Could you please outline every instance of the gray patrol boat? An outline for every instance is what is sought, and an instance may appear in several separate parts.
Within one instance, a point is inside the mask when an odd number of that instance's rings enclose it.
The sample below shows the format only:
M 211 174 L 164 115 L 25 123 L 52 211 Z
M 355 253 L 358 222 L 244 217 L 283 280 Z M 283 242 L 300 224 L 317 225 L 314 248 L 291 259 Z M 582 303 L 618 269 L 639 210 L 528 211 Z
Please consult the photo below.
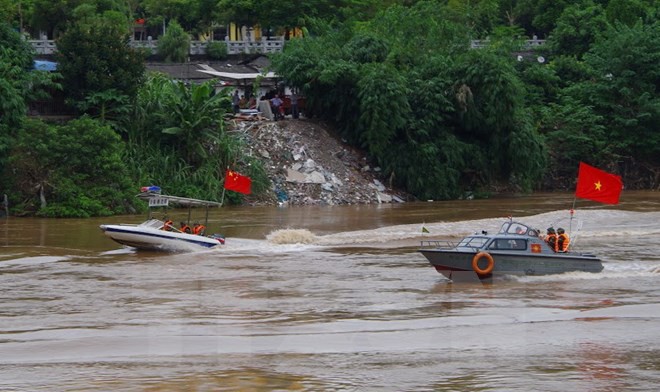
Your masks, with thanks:
M 483 232 L 465 237 L 457 245 L 448 241 L 424 240 L 419 250 L 435 268 L 439 273 L 452 280 L 484 280 L 503 275 L 544 275 L 578 271 L 598 273 L 604 269 L 600 259 L 592 254 L 569 251 L 565 252 L 556 252 L 544 241 L 539 231 L 519 222 L 508 220 L 502 226 L 498 233 L 490 234 Z

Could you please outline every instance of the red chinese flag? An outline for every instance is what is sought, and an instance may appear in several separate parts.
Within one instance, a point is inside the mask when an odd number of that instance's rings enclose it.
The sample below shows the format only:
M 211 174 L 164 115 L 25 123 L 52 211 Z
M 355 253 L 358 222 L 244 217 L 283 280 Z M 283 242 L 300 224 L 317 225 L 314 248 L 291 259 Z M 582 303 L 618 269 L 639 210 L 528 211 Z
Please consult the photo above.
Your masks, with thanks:
M 250 177 L 242 175 L 236 172 L 232 171 L 228 169 L 226 172 L 225 178 L 224 189 L 230 190 L 245 194 L 251 194 L 251 181 Z
M 583 198 L 607 204 L 618 204 L 620 195 L 623 188 L 623 184 L 620 176 L 608 173 L 586 164 L 580 161 L 576 192 L 576 197 Z

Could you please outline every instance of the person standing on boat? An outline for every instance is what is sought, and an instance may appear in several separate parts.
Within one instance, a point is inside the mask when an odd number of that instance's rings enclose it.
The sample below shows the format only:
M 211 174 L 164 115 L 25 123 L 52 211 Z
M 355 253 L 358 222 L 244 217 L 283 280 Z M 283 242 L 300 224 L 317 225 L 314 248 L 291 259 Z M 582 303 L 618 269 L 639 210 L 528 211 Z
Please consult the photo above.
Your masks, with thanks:
M 557 239 L 555 249 L 556 252 L 567 252 L 569 247 L 570 241 L 568 234 L 566 234 L 563 228 L 558 228 L 557 231 Z
M 547 229 L 547 233 L 544 239 L 544 240 L 550 247 L 552 249 L 556 252 L 557 237 L 558 237 L 553 227 Z

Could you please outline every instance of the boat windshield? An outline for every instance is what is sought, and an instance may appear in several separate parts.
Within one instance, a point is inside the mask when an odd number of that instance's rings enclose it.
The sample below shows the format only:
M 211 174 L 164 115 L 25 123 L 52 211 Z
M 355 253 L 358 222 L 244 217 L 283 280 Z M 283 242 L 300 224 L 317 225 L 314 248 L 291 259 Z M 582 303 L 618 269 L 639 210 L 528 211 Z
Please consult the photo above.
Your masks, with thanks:
M 459 247 L 466 247 L 475 248 L 479 249 L 483 247 L 489 239 L 486 237 L 466 237 L 456 246 Z
M 539 235 L 537 230 L 533 229 L 526 225 L 519 222 L 505 222 L 500 229 L 500 233 L 513 234 L 524 235 L 537 236 Z
M 150 227 L 151 228 L 160 229 L 163 225 L 164 223 L 161 221 L 157 219 L 150 219 L 140 224 L 140 226 Z

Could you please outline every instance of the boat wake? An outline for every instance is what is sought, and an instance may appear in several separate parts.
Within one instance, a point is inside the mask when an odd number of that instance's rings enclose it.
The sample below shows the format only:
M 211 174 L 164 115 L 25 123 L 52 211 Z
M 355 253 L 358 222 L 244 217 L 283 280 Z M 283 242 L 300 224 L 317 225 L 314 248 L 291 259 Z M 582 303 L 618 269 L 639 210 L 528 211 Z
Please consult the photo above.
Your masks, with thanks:
M 270 243 L 275 244 L 312 244 L 318 241 L 318 237 L 310 231 L 306 229 L 282 229 L 271 232 L 266 238 Z

